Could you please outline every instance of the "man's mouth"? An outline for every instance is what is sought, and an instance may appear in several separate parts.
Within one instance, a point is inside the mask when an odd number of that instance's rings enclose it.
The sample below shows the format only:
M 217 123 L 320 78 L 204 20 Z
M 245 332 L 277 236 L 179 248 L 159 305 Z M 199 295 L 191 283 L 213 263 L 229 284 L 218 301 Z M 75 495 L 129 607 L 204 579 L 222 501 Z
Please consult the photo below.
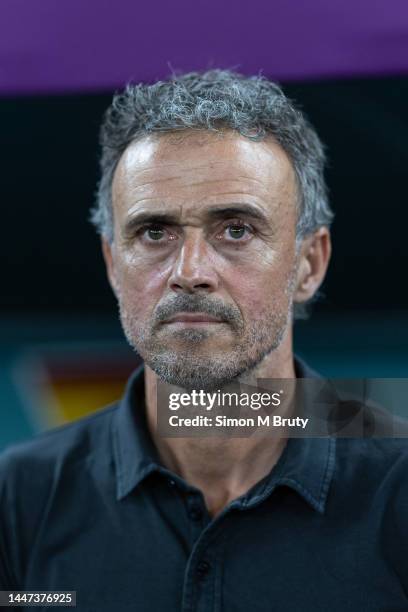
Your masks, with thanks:
M 211 325 L 215 325 L 225 323 L 225 321 L 219 318 L 209 315 L 205 313 L 178 313 L 162 322 L 165 325 L 183 325 L 188 326 Z

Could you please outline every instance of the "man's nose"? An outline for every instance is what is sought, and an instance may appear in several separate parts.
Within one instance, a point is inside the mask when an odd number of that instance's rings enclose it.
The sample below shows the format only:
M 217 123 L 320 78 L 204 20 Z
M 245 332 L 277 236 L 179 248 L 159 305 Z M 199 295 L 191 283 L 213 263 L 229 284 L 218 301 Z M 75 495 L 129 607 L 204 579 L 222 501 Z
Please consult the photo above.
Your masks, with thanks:
M 212 292 L 218 288 L 218 278 L 215 270 L 214 261 L 214 253 L 206 241 L 201 229 L 195 228 L 186 234 L 169 279 L 169 288 L 176 292 L 182 292 L 193 293 L 201 291 Z

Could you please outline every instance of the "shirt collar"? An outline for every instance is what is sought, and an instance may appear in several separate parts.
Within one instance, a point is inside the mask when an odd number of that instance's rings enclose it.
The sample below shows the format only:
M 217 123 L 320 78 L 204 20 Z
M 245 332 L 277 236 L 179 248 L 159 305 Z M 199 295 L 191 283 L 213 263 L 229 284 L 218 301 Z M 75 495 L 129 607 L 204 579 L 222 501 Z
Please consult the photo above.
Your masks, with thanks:
M 162 466 L 147 427 L 144 400 L 144 369 L 143 364 L 133 373 L 128 382 L 122 399 L 113 421 L 113 446 L 117 483 L 117 499 L 122 499 L 149 474 L 154 471 L 170 472 Z M 260 488 L 256 487 L 256 493 L 243 498 L 242 505 L 248 507 L 258 503 L 264 499 L 278 486 L 288 486 L 297 492 L 318 512 L 323 513 L 334 469 L 335 449 L 335 438 L 290 438 L 278 462 Z M 297 378 L 313 378 L 320 376 L 301 359 L 295 356 L 295 370 Z
M 124 394 L 120 402 L 113 421 L 113 449 L 116 468 L 117 490 L 117 499 L 121 499 L 140 483 L 148 474 L 158 468 L 160 464 L 158 454 L 149 434 L 146 419 L 144 398 L 145 394 L 144 383 L 144 366 L 140 365 L 133 373 L 127 383 Z

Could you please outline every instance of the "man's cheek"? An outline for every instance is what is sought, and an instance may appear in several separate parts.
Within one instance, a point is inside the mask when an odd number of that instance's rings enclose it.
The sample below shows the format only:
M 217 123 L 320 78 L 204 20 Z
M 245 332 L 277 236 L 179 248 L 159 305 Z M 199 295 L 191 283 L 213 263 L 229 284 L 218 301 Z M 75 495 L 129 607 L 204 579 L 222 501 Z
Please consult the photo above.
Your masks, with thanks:
M 140 317 L 144 315 L 146 317 L 148 310 L 148 305 L 139 292 L 128 292 L 125 298 L 127 309 L 132 312 L 134 316 Z
M 122 279 L 122 283 L 123 285 L 140 294 L 148 294 L 153 301 L 156 296 L 163 294 L 164 290 L 165 290 L 168 276 L 167 272 L 161 269 L 155 269 L 151 270 L 146 266 L 139 266 L 136 268 L 134 267 L 130 268 L 128 267 L 123 270 Z
M 266 277 L 261 282 L 258 276 L 255 280 L 251 279 L 245 286 L 241 285 L 239 295 L 236 294 L 235 301 L 246 318 L 255 319 L 266 311 L 270 310 L 273 304 L 276 304 L 284 298 L 284 291 L 285 287 L 278 282 L 271 283 L 270 278 Z M 262 291 L 259 290 L 262 286 Z

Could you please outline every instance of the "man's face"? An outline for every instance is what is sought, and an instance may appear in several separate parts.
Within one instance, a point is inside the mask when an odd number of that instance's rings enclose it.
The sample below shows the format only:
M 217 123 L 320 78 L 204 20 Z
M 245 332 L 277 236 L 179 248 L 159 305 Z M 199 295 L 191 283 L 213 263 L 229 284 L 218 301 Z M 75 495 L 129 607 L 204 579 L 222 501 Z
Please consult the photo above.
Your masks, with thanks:
M 257 366 L 264 357 L 279 346 L 289 323 L 296 269 L 295 235 L 297 194 L 294 170 L 284 150 L 273 140 L 254 142 L 231 132 L 221 134 L 196 133 L 147 137 L 129 146 L 122 156 L 113 180 L 114 241 L 110 248 L 104 245 L 111 261 L 110 278 L 118 298 L 122 324 L 128 341 L 161 379 L 187 389 L 216 388 Z

